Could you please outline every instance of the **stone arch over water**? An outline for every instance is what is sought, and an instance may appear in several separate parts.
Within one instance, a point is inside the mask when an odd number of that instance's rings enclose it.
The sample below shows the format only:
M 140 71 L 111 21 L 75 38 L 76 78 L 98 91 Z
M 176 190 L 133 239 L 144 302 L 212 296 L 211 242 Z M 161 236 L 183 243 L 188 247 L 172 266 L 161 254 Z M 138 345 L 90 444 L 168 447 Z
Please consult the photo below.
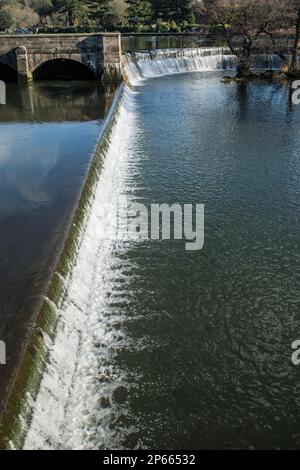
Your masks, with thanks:
M 88 66 L 78 61 L 66 58 L 56 58 L 54 59 L 50 59 L 38 65 L 32 72 L 32 76 L 34 80 L 61 80 L 59 79 L 68 80 L 95 80 L 96 76 L 95 72 Z
M 6 83 L 16 82 L 18 81 L 18 77 L 17 70 L 12 67 L 1 62 L 0 63 L 0 81 L 2 81 Z

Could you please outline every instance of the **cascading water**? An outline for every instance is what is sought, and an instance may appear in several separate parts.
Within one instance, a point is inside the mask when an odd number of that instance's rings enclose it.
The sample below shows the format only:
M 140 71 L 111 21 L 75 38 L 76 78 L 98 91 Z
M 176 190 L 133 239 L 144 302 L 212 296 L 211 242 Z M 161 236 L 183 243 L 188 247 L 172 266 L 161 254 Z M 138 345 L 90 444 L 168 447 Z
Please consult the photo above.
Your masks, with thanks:
M 90 211 L 86 216 L 87 221 L 81 237 L 77 259 L 70 278 L 66 283 L 67 296 L 58 314 L 60 318 L 54 343 L 47 339 L 50 355 L 37 398 L 33 406 L 34 411 L 29 428 L 25 431 L 26 437 L 24 449 L 71 449 L 103 447 L 112 445 L 112 433 L 109 427 L 113 415 L 118 412 L 117 407 L 111 406 L 113 393 L 121 388 L 125 377 L 123 371 L 114 369 L 112 358 L 120 346 L 126 339 L 114 325 L 120 321 L 118 313 L 113 307 L 116 303 L 126 301 L 126 295 L 118 288 L 124 277 L 123 273 L 128 267 L 113 254 L 119 249 L 127 249 L 121 243 L 111 242 L 109 232 L 112 228 L 115 209 L 121 195 L 126 194 L 129 183 L 131 187 L 135 164 L 131 165 L 129 142 L 133 141 L 135 129 L 134 117 L 133 92 L 124 89 L 118 110 L 114 114 L 111 132 L 102 140 L 99 152 L 104 160 L 104 166 L 93 194 Z M 103 212 L 103 206 L 110 204 L 111 211 Z
M 145 52 L 135 52 L 125 54 L 123 66 L 125 74 L 132 85 L 136 85 L 141 80 L 154 77 L 178 73 L 202 71 L 233 70 L 236 68 L 236 57 L 230 54 L 229 49 L 219 48 L 197 48 L 193 49 L 182 49 L 156 50 Z M 283 61 L 278 55 L 257 55 L 253 59 L 252 68 L 260 70 L 271 69 L 275 70 L 281 68 Z

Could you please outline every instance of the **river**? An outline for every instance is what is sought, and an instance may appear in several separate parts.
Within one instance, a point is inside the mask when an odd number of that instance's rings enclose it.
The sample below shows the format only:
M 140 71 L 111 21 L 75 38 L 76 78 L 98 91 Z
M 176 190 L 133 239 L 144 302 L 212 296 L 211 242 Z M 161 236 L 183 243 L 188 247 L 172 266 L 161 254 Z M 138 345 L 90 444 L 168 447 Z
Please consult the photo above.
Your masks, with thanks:
M 221 83 L 222 71 L 208 71 L 214 67 L 220 69 L 225 59 L 207 59 L 204 71 L 187 72 L 169 75 L 171 62 L 164 71 L 155 64 L 130 64 L 130 75 L 136 80 L 133 89 L 121 86 L 110 114 L 104 121 L 101 117 L 78 123 L 47 123 L 37 131 L 37 156 L 50 152 L 61 133 L 64 138 L 59 160 L 65 170 L 53 174 L 53 185 L 39 183 L 37 195 L 52 188 L 61 204 L 55 206 L 58 212 L 63 208 L 71 214 L 60 186 L 71 192 L 73 205 L 84 177 L 93 147 L 103 126 L 110 124 L 97 153 L 104 165 L 91 192 L 71 274 L 64 279 L 66 295 L 56 309 L 58 323 L 55 337 L 44 336 L 50 355 L 37 395 L 30 401 L 31 419 L 23 423 L 24 449 L 133 449 L 298 448 L 300 443 L 298 416 L 300 400 L 300 371 L 291 363 L 292 342 L 299 338 L 300 214 L 299 194 L 300 160 L 300 108 L 290 103 L 288 85 L 254 82 L 247 84 Z M 119 200 L 126 197 L 132 204 L 205 204 L 205 241 L 203 250 L 188 252 L 184 240 L 148 240 L 132 241 L 103 237 L 103 228 L 109 232 Z M 61 219 L 52 217 L 48 224 L 49 238 Z M 41 124 L 29 123 L 27 118 L 20 128 L 25 132 Z M 39 207 L 51 198 L 31 198 Z M 21 167 L 17 188 L 26 174 Z M 11 146 L 19 141 L 11 136 L 8 141 Z M 74 168 L 74 154 L 79 159 L 78 167 Z M 31 136 L 28 155 L 33 155 Z M 52 137 L 44 139 L 42 129 Z M 26 145 L 22 145 L 22 155 L 26 155 Z M 38 172 L 33 164 L 30 174 Z M 232 68 L 230 57 L 225 65 Z M 111 210 L 102 211 L 107 203 Z M 25 247 L 29 240 L 23 236 Z M 52 152 L 49 161 L 55 160 Z
M 1 403 L 4 397 L 8 379 L 19 360 L 25 337 L 32 326 L 33 312 L 37 307 L 54 268 L 69 226 L 98 137 L 104 121 L 105 114 L 110 105 L 111 97 L 106 95 L 102 87 L 92 82 L 43 82 L 34 84 L 29 87 L 12 84 L 7 84 L 7 104 L 0 106 L 0 313 L 0 338 L 7 344 L 7 365 L 1 368 L 0 389 Z
M 63 321 L 51 346 L 50 360 L 34 408 L 33 419 L 27 433 L 24 448 L 62 449 L 145 448 L 289 448 L 299 446 L 298 414 L 300 390 L 299 370 L 291 363 L 291 345 L 299 333 L 299 251 L 300 229 L 299 215 L 300 133 L 299 129 L 300 109 L 289 104 L 288 86 L 255 82 L 247 85 L 223 84 L 219 72 L 201 72 L 149 78 L 131 91 L 125 89 L 105 153 L 105 164 L 97 185 L 73 273 L 68 282 L 68 296 L 60 311 Z M 200 252 L 186 252 L 183 241 L 103 241 L 97 236 L 99 223 L 109 226 L 112 214 L 101 214 L 101 204 L 109 201 L 113 208 L 120 196 L 149 205 L 153 203 L 205 203 L 205 246 Z

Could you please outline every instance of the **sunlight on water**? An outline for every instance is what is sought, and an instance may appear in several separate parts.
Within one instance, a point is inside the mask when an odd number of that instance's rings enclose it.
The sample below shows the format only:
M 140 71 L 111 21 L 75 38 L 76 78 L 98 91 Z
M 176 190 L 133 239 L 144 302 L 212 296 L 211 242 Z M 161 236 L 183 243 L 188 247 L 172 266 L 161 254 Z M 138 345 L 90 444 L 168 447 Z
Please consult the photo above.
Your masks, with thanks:
M 222 48 L 195 48 L 193 49 L 186 49 L 178 50 L 174 49 L 166 50 L 155 50 L 147 52 L 142 52 L 126 53 L 124 61 L 124 69 L 130 83 L 135 87 L 142 80 L 155 77 L 170 75 L 178 73 L 211 71 L 224 70 L 234 70 L 236 67 L 236 57 L 230 54 L 230 51 Z M 272 55 L 261 55 L 254 58 L 252 66 L 257 69 L 279 69 L 283 61 L 278 56 Z
M 130 177 L 128 172 L 134 165 L 132 152 L 128 143 L 134 140 L 135 126 L 134 93 L 125 89 L 116 124 L 113 128 L 104 157 L 105 163 L 94 194 L 94 199 L 81 240 L 78 256 L 68 287 L 68 295 L 61 312 L 61 318 L 55 340 L 51 349 L 50 362 L 44 375 L 38 398 L 35 405 L 33 419 L 26 438 L 25 449 L 33 448 L 92 448 L 112 445 L 110 426 L 113 415 L 118 413 L 118 406 L 113 404 L 112 394 L 124 385 L 124 372 L 113 367 L 111 360 L 116 351 L 126 340 L 121 331 L 114 326 L 121 321 L 118 311 L 112 313 L 110 307 L 117 298 L 124 302 L 127 298 L 117 289 L 118 281 L 123 279 L 123 271 L 127 268 L 115 259 L 114 252 L 117 247 L 111 242 L 97 239 L 97 225 L 102 224 L 109 230 L 113 215 L 107 213 L 104 220 L 100 206 L 108 203 L 115 207 L 120 196 L 126 193 Z M 101 403 L 107 404 L 102 408 Z

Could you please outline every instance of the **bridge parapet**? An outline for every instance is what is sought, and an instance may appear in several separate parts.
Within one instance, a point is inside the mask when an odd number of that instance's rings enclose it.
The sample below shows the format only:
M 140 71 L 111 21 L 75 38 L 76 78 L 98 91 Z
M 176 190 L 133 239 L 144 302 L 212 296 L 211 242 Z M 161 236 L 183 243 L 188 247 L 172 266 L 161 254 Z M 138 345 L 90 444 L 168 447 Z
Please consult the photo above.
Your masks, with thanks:
M 0 35 L 0 63 L 10 67 L 16 71 L 20 80 L 31 80 L 35 70 L 46 62 L 53 60 L 62 59 L 78 62 L 92 70 L 95 78 L 106 80 L 116 80 L 120 78 L 120 68 L 121 46 L 120 34 L 116 33 L 104 33 L 102 34 L 55 34 L 47 35 L 43 34 L 39 35 Z

